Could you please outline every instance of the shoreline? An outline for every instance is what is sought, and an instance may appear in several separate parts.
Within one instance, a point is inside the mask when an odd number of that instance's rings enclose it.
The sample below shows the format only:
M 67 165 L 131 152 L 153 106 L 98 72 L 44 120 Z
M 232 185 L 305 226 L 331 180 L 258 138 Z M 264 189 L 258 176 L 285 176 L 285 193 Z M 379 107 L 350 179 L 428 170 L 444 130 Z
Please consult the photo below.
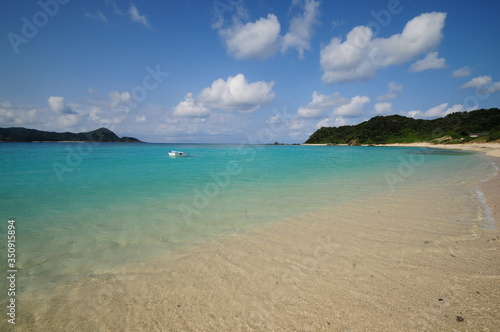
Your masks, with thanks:
M 478 184 L 491 186 L 491 190 L 498 192 L 500 178 L 498 174 L 485 183 L 455 181 L 444 187 L 427 182 L 405 187 L 400 191 L 360 198 L 335 206 L 266 224 L 241 232 L 224 235 L 203 243 L 143 261 L 82 276 L 66 285 L 60 285 L 24 302 L 19 321 L 26 329 L 63 331 L 81 329 L 106 330 L 216 330 L 227 331 L 368 330 L 381 331 L 422 330 L 494 330 L 500 320 L 496 315 L 499 295 L 500 268 L 497 260 L 500 247 L 500 231 L 481 229 L 480 208 L 470 190 Z
M 433 148 L 440 149 L 459 150 L 463 150 L 480 152 L 484 152 L 486 155 L 500 158 L 500 143 L 481 143 L 459 144 L 452 144 L 448 145 L 440 144 L 435 144 L 423 142 L 417 143 L 406 143 L 384 144 L 374 145 L 384 147 L 384 146 L 391 147 L 414 147 Z
M 398 143 L 386 144 L 364 145 L 359 145 L 362 146 L 385 147 L 411 147 L 434 148 L 438 149 L 461 150 L 466 150 L 471 151 L 484 152 L 486 155 L 500 158 L 500 143 L 480 143 L 458 144 L 451 144 L 447 145 L 443 144 L 436 144 L 425 142 L 417 142 L 413 143 Z M 302 146 L 349 146 L 346 144 L 332 144 L 323 143 L 319 144 L 299 144 Z

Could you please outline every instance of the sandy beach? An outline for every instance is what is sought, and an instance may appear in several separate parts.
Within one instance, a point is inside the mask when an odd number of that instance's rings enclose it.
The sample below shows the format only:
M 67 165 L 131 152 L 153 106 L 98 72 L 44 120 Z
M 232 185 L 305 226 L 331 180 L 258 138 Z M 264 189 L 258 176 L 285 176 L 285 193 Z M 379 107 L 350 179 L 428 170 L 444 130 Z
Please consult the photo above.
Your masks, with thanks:
M 377 145 L 380 146 L 390 146 L 413 147 L 422 147 L 442 149 L 446 149 L 467 150 L 472 151 L 483 152 L 487 155 L 496 157 L 500 157 L 500 143 L 482 143 L 460 144 L 448 144 L 450 145 L 440 144 L 425 143 L 420 143 L 398 144 L 393 144 Z
M 481 206 L 470 197 L 470 189 L 478 184 L 472 183 L 455 183 L 449 189 L 427 183 L 353 201 L 254 228 L 244 232 L 224 235 L 205 243 L 117 269 L 104 269 L 31 298 L 24 305 L 19 317 L 25 331 L 45 330 L 124 331 L 496 331 L 500 322 L 500 265 L 499 261 L 500 235 L 498 229 L 486 229 L 483 224 Z M 498 219 L 500 178 L 498 174 L 482 185 L 494 217 Z

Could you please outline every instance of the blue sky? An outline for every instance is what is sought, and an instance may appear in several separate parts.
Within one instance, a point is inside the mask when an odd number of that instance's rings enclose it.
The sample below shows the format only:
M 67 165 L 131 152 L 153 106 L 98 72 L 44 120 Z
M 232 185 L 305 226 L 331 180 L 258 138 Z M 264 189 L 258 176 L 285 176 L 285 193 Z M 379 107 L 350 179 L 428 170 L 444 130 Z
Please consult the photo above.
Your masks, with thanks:
M 378 115 L 400 114 L 417 118 L 435 118 L 453 112 L 500 106 L 499 31 L 500 2 L 491 0 L 469 1 L 391 0 L 387 1 L 245 0 L 146 0 L 140 1 L 96 0 L 51 0 L 29 1 L 5 1 L 0 4 L 0 127 L 20 126 L 51 131 L 84 131 L 107 127 L 121 136 L 133 136 L 149 142 L 206 142 L 233 143 L 304 142 L 318 127 L 356 124 Z

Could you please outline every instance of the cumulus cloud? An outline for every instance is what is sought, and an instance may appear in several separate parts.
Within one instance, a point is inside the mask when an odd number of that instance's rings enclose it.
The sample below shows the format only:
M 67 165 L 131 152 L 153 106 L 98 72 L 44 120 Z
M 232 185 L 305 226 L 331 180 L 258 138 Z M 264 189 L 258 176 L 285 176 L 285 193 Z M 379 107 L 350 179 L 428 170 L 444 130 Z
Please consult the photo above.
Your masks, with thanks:
M 108 127 L 112 130 L 119 125 L 136 123 L 145 122 L 147 118 L 145 114 L 138 116 L 130 117 L 135 104 L 133 99 L 128 92 L 112 91 L 106 94 L 105 97 L 99 97 L 96 91 L 92 90 L 92 98 L 79 103 L 69 103 L 63 96 L 52 96 L 47 99 L 47 104 L 41 107 L 19 106 L 14 105 L 9 102 L 0 102 L 0 126 L 21 126 L 35 128 L 41 130 L 66 131 L 83 131 L 92 130 L 104 126 Z M 161 115 L 156 114 L 157 117 Z
M 315 91 L 314 91 L 312 95 L 312 101 L 305 107 L 300 107 L 297 113 L 299 117 L 308 118 L 321 118 L 325 116 L 327 111 L 344 104 L 348 104 L 349 99 L 342 97 L 340 93 L 336 92 L 329 95 L 324 95 Z
M 378 71 L 389 66 L 400 65 L 409 61 L 436 48 L 440 43 L 443 36 L 442 32 L 447 14 L 438 12 L 420 14 L 408 22 L 401 33 L 393 35 L 387 38 L 373 38 L 373 32 L 369 27 L 363 26 L 355 27 L 348 33 L 345 42 L 338 38 L 333 38 L 330 43 L 322 48 L 320 54 L 320 64 L 324 73 L 322 78 L 324 82 L 329 83 L 352 81 L 365 81 L 374 77 Z
M 65 128 L 72 127 L 79 123 L 80 118 L 75 114 L 64 114 L 56 118 L 56 124 L 57 128 Z
M 348 124 L 348 120 L 343 117 L 339 116 L 335 117 L 333 117 L 322 119 L 321 121 L 316 124 L 316 129 L 318 129 L 322 127 L 336 127 L 343 126 Z
M 61 114 L 75 114 L 76 112 L 68 105 L 64 102 L 64 98 L 62 97 L 60 97 L 52 96 L 48 98 L 48 103 L 49 107 L 53 112 Z
M 306 122 L 304 120 L 300 119 L 293 119 L 290 121 L 289 128 L 290 130 L 295 131 L 301 130 L 306 126 Z
M 204 106 L 201 102 L 197 102 L 192 98 L 192 93 L 188 93 L 185 97 L 183 101 L 178 104 L 174 109 L 174 116 L 186 117 L 197 118 L 207 117 L 210 113 L 208 108 Z
M 419 60 L 412 64 L 409 69 L 410 72 L 419 72 L 431 69 L 439 69 L 446 68 L 446 59 L 444 58 L 438 58 L 438 52 L 430 52 L 421 60 Z
M 439 105 L 438 105 L 429 109 L 425 111 L 416 110 L 407 112 L 407 115 L 414 118 L 422 118 L 422 119 L 443 117 L 449 114 L 457 112 L 462 112 L 467 111 L 463 105 L 457 104 L 450 107 L 448 103 L 444 103 Z
M 349 103 L 340 106 L 334 109 L 333 114 L 339 116 L 347 118 L 360 116 L 365 114 L 364 105 L 370 102 L 370 98 L 366 96 L 354 96 Z
M 299 54 L 300 59 L 304 58 L 304 50 L 311 50 L 310 40 L 314 31 L 314 26 L 318 24 L 319 8 L 320 2 L 312 0 L 305 0 L 299 4 L 304 8 L 303 14 L 293 17 L 290 23 L 289 31 L 284 35 L 281 51 L 286 52 L 291 48 L 295 48 Z
M 140 14 L 135 4 L 131 3 L 130 7 L 128 12 L 130 16 L 130 19 L 134 22 L 139 23 L 147 27 L 150 27 L 150 24 L 146 16 Z
M 116 107 L 127 106 L 131 103 L 135 101 L 134 100 L 131 95 L 128 91 L 121 92 L 121 93 L 117 91 L 113 91 L 108 93 L 109 105 L 111 107 Z
M 270 13 L 266 18 L 260 18 L 255 22 L 251 22 L 244 24 L 237 22 L 229 28 L 220 30 L 219 34 L 225 43 L 229 54 L 238 59 L 243 59 L 254 58 L 265 59 L 270 57 L 278 50 L 279 44 L 281 26 L 276 16 Z
M 101 126 L 111 126 L 121 124 L 128 114 L 124 115 L 123 114 L 119 115 L 114 114 L 107 109 L 102 107 L 95 106 L 90 108 L 88 112 L 89 116 L 93 123 L 100 127 Z
M 469 76 L 472 72 L 472 71 L 468 66 L 464 66 L 452 72 L 451 76 L 454 77 L 464 77 Z
M 212 113 L 209 117 L 203 118 L 198 118 L 178 117 L 174 119 L 168 118 L 158 124 L 157 133 L 164 137 L 167 141 L 188 142 L 190 141 L 199 142 L 202 136 L 204 142 L 220 142 L 221 137 L 228 136 L 238 137 L 238 142 L 243 141 L 244 135 L 244 129 L 248 124 L 245 120 L 246 114 L 234 113 Z M 226 125 L 229 123 L 233 124 L 230 126 Z
M 382 103 L 378 103 L 374 105 L 375 113 L 378 115 L 384 115 L 391 114 L 392 112 L 392 108 L 393 104 L 388 102 L 384 102 Z
M 296 15 L 290 20 L 289 29 L 285 36 L 281 35 L 281 25 L 277 16 L 270 12 L 266 17 L 262 17 L 253 22 L 244 23 L 248 16 L 246 9 L 243 4 L 236 4 L 234 8 L 235 14 L 232 19 L 232 24 L 224 29 L 224 19 L 220 13 L 216 13 L 216 19 L 212 26 L 213 28 L 218 30 L 220 36 L 226 47 L 229 54 L 238 59 L 267 59 L 274 55 L 280 50 L 284 53 L 291 49 L 297 50 L 300 58 L 304 58 L 304 52 L 311 49 L 310 43 L 315 27 L 318 23 L 319 9 L 320 2 L 316 0 L 294 0 L 292 3 L 292 8 L 300 8 L 300 13 Z
M 37 115 L 37 110 L 33 108 L 29 107 L 21 106 L 16 106 L 7 101 L 5 101 L 0 103 L 0 123 L 4 126 L 23 126 L 29 124 L 34 123 Z
M 229 111 L 236 111 L 246 113 L 251 113 L 257 110 L 263 105 L 271 103 L 274 99 L 275 95 L 272 89 L 275 83 L 272 81 L 270 82 L 260 81 L 252 83 L 248 83 L 244 75 L 240 73 L 233 77 L 229 76 L 227 80 L 219 79 L 213 82 L 211 86 L 202 90 L 198 99 L 203 103 L 209 107 Z
M 484 95 L 490 94 L 495 92 L 500 91 L 500 82 L 493 82 L 493 80 L 491 76 L 487 75 L 483 76 L 475 77 L 460 87 L 460 89 L 464 89 L 471 88 L 476 89 L 477 92 Z
M 272 91 L 275 82 L 269 82 L 261 81 L 249 83 L 243 74 L 239 74 L 227 78 L 227 80 L 219 79 L 215 80 L 209 87 L 203 89 L 196 99 L 191 92 L 186 95 L 184 100 L 173 108 L 173 115 L 177 117 L 186 118 L 191 118 L 198 121 L 204 121 L 210 116 L 214 116 L 217 114 L 214 110 L 220 110 L 237 113 L 250 113 L 254 112 L 264 105 L 271 103 L 274 99 L 275 95 Z
M 397 93 L 401 92 L 403 89 L 403 85 L 398 83 L 394 81 L 392 81 L 388 83 L 388 87 L 389 89 L 387 93 L 383 95 L 378 97 L 377 100 L 383 101 L 386 100 L 391 100 L 396 98 L 397 97 Z

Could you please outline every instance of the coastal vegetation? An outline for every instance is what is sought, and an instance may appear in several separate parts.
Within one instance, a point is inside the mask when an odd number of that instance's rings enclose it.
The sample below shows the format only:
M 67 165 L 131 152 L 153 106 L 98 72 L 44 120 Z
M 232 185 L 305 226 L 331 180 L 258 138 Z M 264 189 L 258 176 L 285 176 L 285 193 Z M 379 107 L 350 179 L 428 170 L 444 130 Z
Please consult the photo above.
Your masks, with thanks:
M 21 127 L 13 127 L 11 128 L 0 128 L 0 142 L 102 142 L 135 143 L 142 143 L 142 141 L 132 137 L 119 137 L 112 131 L 106 128 L 100 128 L 96 130 L 88 132 L 76 133 L 66 132 L 62 133 L 34 130 L 36 129 L 29 129 Z
M 467 112 L 458 112 L 450 114 L 444 117 L 430 120 L 416 119 L 399 115 L 377 116 L 357 125 L 349 125 L 337 127 L 322 127 L 310 136 L 305 144 L 348 144 L 352 145 L 367 144 L 388 144 L 399 143 L 432 142 L 438 144 L 446 144 L 476 142 L 490 142 L 500 140 L 500 111 L 497 107 L 489 109 L 483 109 Z

